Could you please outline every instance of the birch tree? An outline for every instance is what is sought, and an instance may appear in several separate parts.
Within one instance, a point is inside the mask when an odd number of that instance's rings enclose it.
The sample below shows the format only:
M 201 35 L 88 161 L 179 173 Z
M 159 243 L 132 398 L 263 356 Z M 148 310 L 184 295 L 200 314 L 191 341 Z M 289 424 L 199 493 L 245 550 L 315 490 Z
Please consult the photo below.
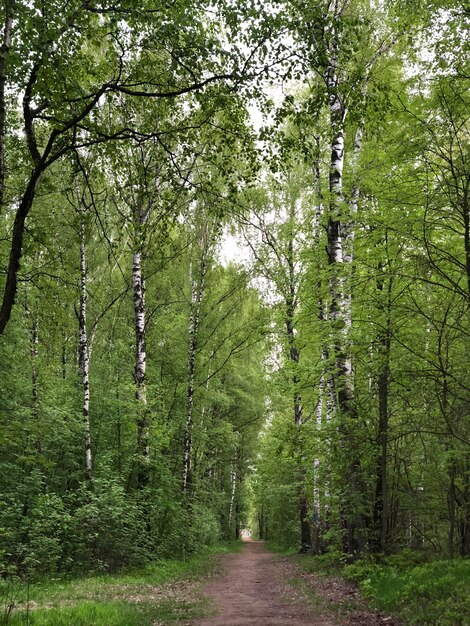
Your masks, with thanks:
M 308 551 L 311 545 L 311 529 L 306 485 L 304 456 L 302 381 L 300 371 L 301 345 L 298 336 L 299 330 L 297 320 L 300 303 L 300 286 L 302 279 L 302 270 L 299 250 L 302 239 L 302 212 L 306 194 L 302 193 L 301 186 L 303 179 L 302 167 L 292 158 L 289 163 L 291 171 L 286 174 L 281 184 L 271 181 L 272 188 L 267 198 L 265 207 L 254 207 L 245 225 L 244 236 L 254 256 L 259 272 L 276 289 L 276 297 L 281 300 L 284 335 L 282 342 L 286 350 L 288 375 L 290 380 L 290 390 L 292 401 L 293 419 L 296 429 L 295 454 L 298 466 L 297 482 L 298 486 L 298 504 L 300 531 L 300 551 Z
M 198 349 L 198 337 L 200 322 L 202 302 L 205 288 L 206 276 L 213 252 L 216 234 L 213 229 L 210 218 L 201 211 L 199 215 L 195 217 L 195 226 L 192 234 L 194 242 L 195 253 L 190 262 L 189 275 L 189 281 L 191 288 L 188 322 L 187 384 L 186 395 L 186 411 L 183 442 L 183 474 L 182 479 L 183 493 L 189 489 L 191 482 L 192 436 L 196 371 L 196 360 Z

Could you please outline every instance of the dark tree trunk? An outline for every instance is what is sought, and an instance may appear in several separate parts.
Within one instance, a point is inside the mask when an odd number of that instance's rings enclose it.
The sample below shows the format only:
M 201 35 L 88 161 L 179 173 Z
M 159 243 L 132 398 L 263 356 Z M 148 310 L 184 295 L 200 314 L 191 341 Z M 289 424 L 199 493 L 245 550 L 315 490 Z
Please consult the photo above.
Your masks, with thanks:
M 295 217 L 294 212 L 295 207 L 291 206 L 291 231 L 287 251 L 288 277 L 289 282 L 286 297 L 286 314 L 285 323 L 288 341 L 289 355 L 292 371 L 291 378 L 293 393 L 293 404 L 294 422 L 296 426 L 296 442 L 298 493 L 298 506 L 300 530 L 300 552 L 308 552 L 311 548 L 311 528 L 309 518 L 308 502 L 305 485 L 305 469 L 303 459 L 302 424 L 302 401 L 299 387 L 301 382 L 298 371 L 300 355 L 295 336 L 294 318 L 297 305 L 294 251 L 294 243 L 293 222 Z
M 0 310 L 0 334 L 3 334 L 6 327 L 10 319 L 13 306 L 16 298 L 18 279 L 18 273 L 23 250 L 23 241 L 25 222 L 33 203 L 36 187 L 42 174 L 42 167 L 37 166 L 32 173 L 28 185 L 17 210 L 13 226 L 11 248 L 7 270 L 7 274 L 2 303 Z

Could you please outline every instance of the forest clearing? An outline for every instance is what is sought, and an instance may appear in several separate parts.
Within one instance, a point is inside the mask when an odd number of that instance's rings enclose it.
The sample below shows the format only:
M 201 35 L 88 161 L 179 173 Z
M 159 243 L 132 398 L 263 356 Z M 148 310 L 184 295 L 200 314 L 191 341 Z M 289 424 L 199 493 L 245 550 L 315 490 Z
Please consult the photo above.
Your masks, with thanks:
M 447 0 L 0 0 L 0 624 L 33 626 L 290 625 L 468 626 L 470 622 L 470 291 L 469 8 L 463 1 Z

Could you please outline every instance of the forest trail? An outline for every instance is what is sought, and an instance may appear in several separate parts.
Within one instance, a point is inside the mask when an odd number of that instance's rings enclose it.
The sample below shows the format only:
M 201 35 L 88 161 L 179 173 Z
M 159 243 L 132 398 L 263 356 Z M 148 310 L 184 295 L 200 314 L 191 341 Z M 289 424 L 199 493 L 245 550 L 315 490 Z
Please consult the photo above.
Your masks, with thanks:
M 242 552 L 224 557 L 223 562 L 225 573 L 220 579 L 211 581 L 204 590 L 205 595 L 212 601 L 216 615 L 196 621 L 193 626 L 333 626 L 334 621 L 329 621 L 322 616 L 315 618 L 298 599 L 286 599 L 285 581 L 280 580 L 281 571 L 276 568 L 275 557 L 264 548 L 264 542 L 247 540 Z

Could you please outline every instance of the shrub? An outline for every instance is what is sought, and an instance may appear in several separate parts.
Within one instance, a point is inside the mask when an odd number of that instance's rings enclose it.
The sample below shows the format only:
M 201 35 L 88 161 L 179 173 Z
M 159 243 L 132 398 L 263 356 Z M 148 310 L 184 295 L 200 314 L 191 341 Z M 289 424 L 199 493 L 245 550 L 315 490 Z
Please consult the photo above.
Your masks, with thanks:
M 34 576 L 49 573 L 56 573 L 62 567 L 63 547 L 69 530 L 71 518 L 64 506 L 62 499 L 54 494 L 45 494 L 38 497 L 29 517 L 29 540 L 25 549 L 26 555 L 24 561 L 24 565 L 28 572 Z
M 81 493 L 81 502 L 73 515 L 72 548 L 78 566 L 89 570 L 114 570 L 125 565 L 136 564 L 148 560 L 148 536 L 146 524 L 143 514 L 136 501 L 131 498 L 116 481 L 100 480 L 95 482 L 92 492 L 84 488 Z

